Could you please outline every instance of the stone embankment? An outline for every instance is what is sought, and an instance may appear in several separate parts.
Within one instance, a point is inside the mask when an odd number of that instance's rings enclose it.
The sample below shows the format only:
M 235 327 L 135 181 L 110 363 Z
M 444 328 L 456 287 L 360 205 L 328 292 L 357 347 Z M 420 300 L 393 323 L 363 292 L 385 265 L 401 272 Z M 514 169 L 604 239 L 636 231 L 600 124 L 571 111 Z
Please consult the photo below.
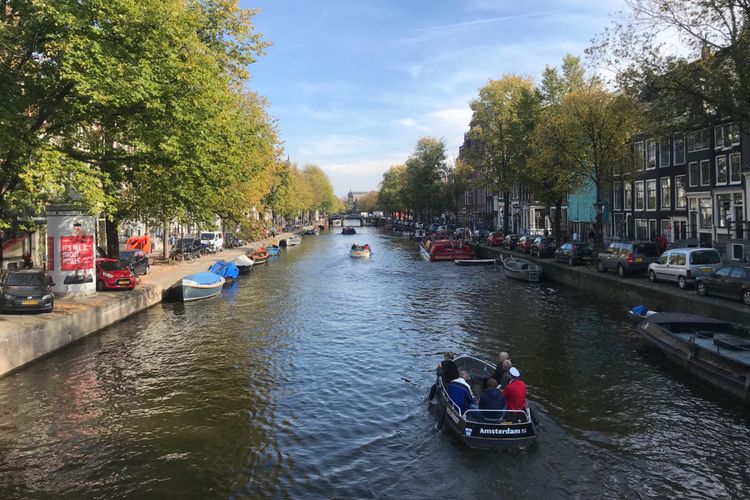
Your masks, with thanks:
M 34 314 L 0 314 L 0 377 L 106 327 L 157 304 L 169 296 L 169 290 L 185 275 L 206 270 L 210 264 L 219 259 L 230 260 L 246 252 L 253 246 L 260 246 L 262 241 L 243 247 L 225 250 L 221 253 L 204 257 L 188 263 L 152 265 L 149 274 L 142 277 L 141 283 L 132 291 L 108 291 L 82 297 L 56 298 L 54 311 L 50 313 Z
M 645 274 L 621 278 L 614 272 L 598 273 L 592 265 L 571 266 L 555 262 L 554 258 L 539 259 L 518 253 L 480 245 L 478 249 L 478 256 L 485 258 L 495 258 L 506 255 L 525 258 L 542 266 L 546 279 L 566 285 L 573 286 L 600 299 L 622 307 L 623 311 L 641 303 L 652 309 L 660 306 L 662 311 L 698 314 L 746 325 L 750 325 L 750 308 L 741 302 L 721 298 L 697 296 L 693 287 L 686 290 L 679 289 L 675 283 L 651 283 Z

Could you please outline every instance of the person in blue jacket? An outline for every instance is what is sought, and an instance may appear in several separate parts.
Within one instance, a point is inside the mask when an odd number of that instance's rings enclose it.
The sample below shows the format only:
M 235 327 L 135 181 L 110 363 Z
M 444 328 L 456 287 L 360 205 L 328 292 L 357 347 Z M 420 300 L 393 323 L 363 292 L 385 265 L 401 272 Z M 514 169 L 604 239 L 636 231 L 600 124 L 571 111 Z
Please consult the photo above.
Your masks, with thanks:
M 489 378 L 487 382 L 487 387 L 483 392 L 479 400 L 479 409 L 486 410 L 503 410 L 505 407 L 505 398 L 498 388 L 498 382 L 493 378 Z M 493 411 L 482 412 L 483 417 L 488 420 L 501 420 L 503 416 L 503 412 Z
M 461 370 L 459 377 L 451 381 L 448 387 L 448 393 L 451 399 L 459 409 L 461 414 L 465 413 L 465 411 L 472 407 L 475 407 L 475 400 L 469 384 L 467 380 L 469 377 L 465 371 Z

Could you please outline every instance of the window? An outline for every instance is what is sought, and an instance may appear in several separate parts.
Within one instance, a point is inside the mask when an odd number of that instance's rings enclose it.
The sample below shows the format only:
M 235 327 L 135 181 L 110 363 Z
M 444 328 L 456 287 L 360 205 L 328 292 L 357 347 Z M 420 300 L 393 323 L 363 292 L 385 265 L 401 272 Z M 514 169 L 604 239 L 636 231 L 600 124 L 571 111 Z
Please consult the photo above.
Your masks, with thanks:
M 731 194 L 718 194 L 716 197 L 716 206 L 718 213 L 718 227 L 725 228 L 727 227 L 727 223 L 731 213 Z
M 648 221 L 645 219 L 636 219 L 635 223 L 636 235 L 636 239 L 641 240 L 649 240 L 648 233 Z
M 656 210 L 657 190 L 657 185 L 655 179 L 650 179 L 646 181 L 646 210 Z
M 733 278 L 740 279 L 740 280 L 744 278 L 746 273 L 744 269 L 739 267 L 731 267 L 731 271 L 730 276 Z
M 710 198 L 703 198 L 698 200 L 699 202 L 699 226 L 702 228 L 710 229 L 712 224 L 712 204 Z
M 693 187 L 698 185 L 700 175 L 699 166 L 697 162 L 690 162 L 688 166 L 689 182 L 689 187 Z
M 703 129 L 695 131 L 689 132 L 687 135 L 687 151 L 690 152 L 698 151 L 708 149 L 709 145 L 709 133 L 708 129 Z
M 671 192 L 671 181 L 670 177 L 663 177 L 660 179 L 661 195 L 661 209 L 669 209 L 672 207 Z
M 741 167 L 740 160 L 740 153 L 734 153 L 729 155 L 729 164 L 728 168 L 729 172 L 729 183 L 741 183 L 741 175 L 740 171 Z
M 674 241 L 672 234 L 672 221 L 668 219 L 662 219 L 660 223 L 661 228 L 660 233 L 665 236 L 668 241 Z
M 657 227 L 657 222 L 655 219 L 651 219 L 648 221 L 649 225 L 649 237 L 650 241 L 655 239 L 657 235 L 656 231 Z
M 624 210 L 632 210 L 632 182 L 624 182 Z
M 670 146 L 669 137 L 662 139 L 659 144 L 659 167 L 666 167 L 670 166 Z
M 685 175 L 675 177 L 676 204 L 676 208 L 686 208 L 687 206 L 686 186 L 685 181 Z
M 671 265 L 685 265 L 686 261 L 686 254 L 684 253 L 678 252 L 670 254 L 669 263 Z
M 706 186 L 710 185 L 710 160 L 702 160 L 700 163 L 700 180 L 701 186 Z
M 645 158 L 644 143 L 641 141 L 634 143 L 634 165 L 636 169 L 643 169 L 645 162 Z
M 644 181 L 637 181 L 634 183 L 635 187 L 635 210 L 644 210 L 644 199 L 645 195 L 644 188 Z
M 653 140 L 649 139 L 646 143 L 647 160 L 646 165 L 646 169 L 651 169 L 656 168 L 657 162 L 657 143 Z
M 716 184 L 726 184 L 728 179 L 727 162 L 727 158 L 724 154 L 716 157 Z
M 615 182 L 613 185 L 613 204 L 615 210 L 622 210 L 623 206 L 623 201 L 622 182 Z
M 714 131 L 715 135 L 715 149 L 727 149 L 740 143 L 738 126 L 734 124 L 726 124 L 715 127 Z
M 685 164 L 686 160 L 685 143 L 685 139 L 683 134 L 674 134 L 674 165 L 680 165 Z

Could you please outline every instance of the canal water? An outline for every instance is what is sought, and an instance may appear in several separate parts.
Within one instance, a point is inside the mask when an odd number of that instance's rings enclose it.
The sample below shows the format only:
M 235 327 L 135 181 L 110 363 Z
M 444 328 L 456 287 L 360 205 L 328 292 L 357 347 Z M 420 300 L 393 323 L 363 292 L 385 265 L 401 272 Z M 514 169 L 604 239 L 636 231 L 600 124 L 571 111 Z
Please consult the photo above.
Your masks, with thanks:
M 363 227 L 355 237 L 332 233 L 306 238 L 213 299 L 190 304 L 162 304 L 0 380 L 0 498 L 243 498 L 247 497 L 336 498 L 537 498 L 748 497 L 750 493 L 750 414 L 740 406 L 688 380 L 634 334 L 621 306 L 608 305 L 574 289 L 507 280 L 498 268 L 470 268 L 421 261 L 414 242 Z M 426 400 L 442 351 L 467 352 L 490 360 L 501 350 L 509 351 L 540 410 L 541 430 L 537 443 L 527 450 L 501 452 L 469 450 L 447 430 L 436 431 L 435 413 Z M 374 255 L 368 260 L 350 259 L 347 251 L 352 242 L 371 243 Z

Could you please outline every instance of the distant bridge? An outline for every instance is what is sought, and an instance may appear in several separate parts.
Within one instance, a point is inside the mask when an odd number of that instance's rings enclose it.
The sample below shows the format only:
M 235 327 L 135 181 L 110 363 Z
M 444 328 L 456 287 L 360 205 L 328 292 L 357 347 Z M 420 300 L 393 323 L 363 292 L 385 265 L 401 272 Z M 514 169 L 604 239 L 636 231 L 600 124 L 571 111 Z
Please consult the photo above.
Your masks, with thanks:
M 360 213 L 339 213 L 329 216 L 329 224 L 332 224 L 336 220 L 341 220 L 342 223 L 348 220 L 359 220 L 361 226 L 371 225 L 374 226 L 385 225 L 385 217 L 378 215 L 379 216 L 370 215 L 364 216 Z

